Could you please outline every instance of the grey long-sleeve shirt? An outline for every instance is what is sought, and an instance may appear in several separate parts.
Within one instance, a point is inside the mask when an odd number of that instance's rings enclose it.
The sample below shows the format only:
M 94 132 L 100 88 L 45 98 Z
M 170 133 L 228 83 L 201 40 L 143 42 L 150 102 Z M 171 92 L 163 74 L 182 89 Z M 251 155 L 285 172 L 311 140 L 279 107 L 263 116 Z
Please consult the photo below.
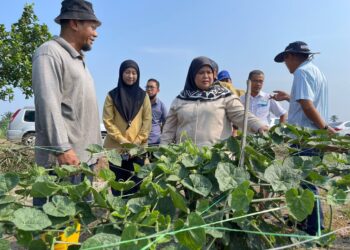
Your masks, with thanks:
M 35 100 L 36 118 L 35 122 L 36 132 L 36 163 L 43 166 L 50 166 L 56 162 L 56 154 L 70 149 L 74 150 L 81 161 L 87 162 L 89 159 L 89 154 L 84 150 L 91 144 L 101 144 L 100 127 L 98 108 L 94 84 L 93 80 L 86 66 L 82 55 L 77 51 L 66 41 L 60 37 L 54 37 L 53 40 L 46 42 L 37 49 L 33 57 L 32 82 Z M 40 149 L 40 147 L 45 147 L 45 149 Z

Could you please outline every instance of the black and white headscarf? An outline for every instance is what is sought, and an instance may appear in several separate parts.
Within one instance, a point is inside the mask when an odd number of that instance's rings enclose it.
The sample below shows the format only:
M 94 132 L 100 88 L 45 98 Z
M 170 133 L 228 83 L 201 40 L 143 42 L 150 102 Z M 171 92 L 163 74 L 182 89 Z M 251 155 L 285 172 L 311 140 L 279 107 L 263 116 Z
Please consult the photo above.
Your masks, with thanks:
M 187 75 L 186 82 L 184 88 L 181 92 L 177 97 L 177 98 L 185 100 L 195 101 L 199 100 L 204 101 L 211 101 L 226 97 L 231 95 L 231 92 L 227 89 L 219 85 L 213 85 L 207 90 L 202 90 L 197 87 L 195 83 L 195 77 L 198 71 L 204 66 L 209 66 L 213 71 L 213 60 L 203 56 L 193 59 L 191 64 Z

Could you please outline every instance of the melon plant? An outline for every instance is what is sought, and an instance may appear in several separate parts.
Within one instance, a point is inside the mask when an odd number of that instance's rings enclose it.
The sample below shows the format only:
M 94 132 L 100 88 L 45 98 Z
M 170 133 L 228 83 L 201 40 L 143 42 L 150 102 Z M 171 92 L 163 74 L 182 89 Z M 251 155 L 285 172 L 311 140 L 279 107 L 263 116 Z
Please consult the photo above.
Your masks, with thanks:
M 350 173 L 350 137 L 330 136 L 324 131 L 314 131 L 289 125 L 275 126 L 269 133 L 262 135 L 249 135 L 245 152 L 244 166 L 239 166 L 240 154 L 240 138 L 230 138 L 211 147 L 198 147 L 188 139 L 178 144 L 157 147 L 139 148 L 133 145 L 126 145 L 125 150 L 132 156 L 149 157 L 150 162 L 141 167 L 135 164 L 133 174 L 142 179 L 139 184 L 130 180 L 118 181 L 118 177 L 108 168 L 101 169 L 96 175 L 84 162 L 79 168 L 71 166 L 58 166 L 48 170 L 36 165 L 26 172 L 0 174 L 0 245 L 5 249 L 9 249 L 8 236 L 14 236 L 20 245 L 34 249 L 34 245 L 49 249 L 56 243 L 58 231 L 70 236 L 75 230 L 74 224 L 77 220 L 82 226 L 83 239 L 73 249 L 251 249 L 266 249 L 304 242 L 328 245 L 335 239 L 330 226 L 326 224 L 324 230 L 319 229 L 316 237 L 308 235 L 302 231 L 300 225 L 311 213 L 315 206 L 341 206 L 349 201 Z M 87 150 L 93 155 L 103 155 L 117 166 L 121 166 L 121 157 L 115 150 L 107 150 L 97 145 L 91 145 Z M 34 197 L 48 197 L 46 204 L 41 208 L 31 206 L 23 201 Z M 319 156 L 298 156 L 298 152 L 305 148 L 319 149 Z M 72 185 L 68 180 L 70 175 L 83 174 L 87 177 L 78 185 Z M 309 190 L 301 188 L 301 184 L 313 184 L 323 191 L 317 196 Z M 99 189 L 94 188 L 88 177 L 99 177 L 105 184 Z M 130 195 L 124 193 L 136 185 L 140 186 L 139 191 Z M 121 191 L 121 196 L 113 197 L 110 192 L 111 187 Z

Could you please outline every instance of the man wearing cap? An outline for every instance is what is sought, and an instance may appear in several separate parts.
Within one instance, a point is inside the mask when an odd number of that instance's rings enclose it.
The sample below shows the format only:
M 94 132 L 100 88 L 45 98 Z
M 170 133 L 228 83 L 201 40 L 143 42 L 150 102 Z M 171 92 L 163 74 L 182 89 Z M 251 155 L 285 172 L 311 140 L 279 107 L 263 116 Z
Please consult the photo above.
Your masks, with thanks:
M 301 41 L 297 41 L 289 44 L 284 51 L 278 54 L 274 59 L 278 63 L 284 62 L 286 65 L 290 73 L 294 75 L 292 90 L 290 95 L 282 91 L 273 91 L 276 93 L 271 97 L 278 101 L 286 100 L 290 102 L 288 117 L 288 123 L 314 129 L 325 129 L 332 133 L 336 132 L 332 128 L 328 126 L 326 122 L 328 117 L 328 88 L 326 79 L 322 72 L 311 61 L 312 57 L 315 53 L 310 51 L 307 44 Z
M 231 92 L 239 97 L 244 95 L 245 93 L 245 91 L 240 89 L 235 88 L 233 85 L 232 80 L 228 71 L 227 70 L 224 70 L 220 71 L 217 77 L 220 85 L 230 90 Z
M 217 81 L 214 82 L 214 84 L 217 84 L 228 89 L 234 94 L 239 97 L 244 95 L 245 93 L 245 91 L 240 89 L 235 88 L 233 85 L 232 80 L 228 71 L 227 70 L 223 70 L 219 72 L 217 76 Z M 236 125 L 232 124 L 232 136 L 235 137 L 238 135 L 238 128 Z
M 262 89 L 264 82 L 264 75 L 263 71 L 259 70 L 254 70 L 249 73 L 248 79 L 251 81 L 251 88 L 250 105 L 249 110 L 256 116 L 260 119 L 267 125 L 269 125 L 271 120 L 271 114 L 279 118 L 279 122 L 281 123 L 285 122 L 287 114 L 286 110 L 277 102 L 270 98 L 270 94 L 263 92 Z M 245 103 L 245 95 L 240 97 L 242 103 Z
M 290 73 L 294 75 L 292 89 L 290 95 L 282 91 L 276 91 L 272 98 L 278 101 L 285 100 L 290 102 L 288 117 L 288 123 L 314 129 L 324 129 L 331 133 L 335 133 L 334 129 L 328 126 L 326 122 L 328 117 L 328 88 L 326 79 L 322 72 L 312 63 L 312 59 L 313 55 L 318 53 L 311 52 L 308 46 L 305 42 L 297 41 L 288 45 L 283 52 L 279 53 L 273 60 L 279 63 L 284 62 Z M 312 235 L 316 235 L 319 223 L 322 228 L 323 220 L 323 216 L 322 209 L 320 209 L 320 224 L 318 220 L 317 203 L 315 200 L 313 212 L 301 225 L 301 229 Z M 303 149 L 296 155 L 303 156 L 322 156 L 317 150 L 311 149 Z M 301 187 L 309 189 L 317 195 L 317 188 L 312 185 L 302 183 Z
M 100 123 L 97 101 L 93 79 L 86 65 L 83 52 L 90 50 L 97 35 L 96 28 L 102 24 L 96 17 L 91 3 L 83 0 L 64 0 L 62 4 L 61 13 L 55 20 L 61 27 L 60 36 L 56 36 L 51 40 L 41 45 L 36 51 L 33 57 L 32 79 L 35 101 L 36 117 L 35 121 L 36 131 L 36 148 L 35 157 L 37 165 L 48 167 L 56 164 L 63 165 L 79 165 L 81 161 L 93 165 L 97 159 L 90 159 L 90 155 L 85 150 L 90 144 L 101 144 Z M 77 177 L 71 181 L 78 184 L 81 177 Z

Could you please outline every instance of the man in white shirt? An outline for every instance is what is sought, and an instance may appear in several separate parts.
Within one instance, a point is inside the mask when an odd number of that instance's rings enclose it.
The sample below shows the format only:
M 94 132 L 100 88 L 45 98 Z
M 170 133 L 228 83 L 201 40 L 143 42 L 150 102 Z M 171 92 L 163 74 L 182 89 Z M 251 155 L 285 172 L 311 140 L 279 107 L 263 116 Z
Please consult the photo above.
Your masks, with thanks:
M 261 91 L 264 83 L 264 73 L 260 70 L 254 70 L 249 73 L 249 80 L 251 80 L 251 87 L 250 106 L 249 110 L 262 121 L 266 124 L 270 124 L 272 118 L 271 114 L 279 118 L 279 122 L 281 123 L 285 122 L 287 116 L 287 112 L 279 103 L 272 99 L 271 100 L 270 94 Z M 246 102 L 245 101 L 246 95 L 240 97 L 242 103 Z

